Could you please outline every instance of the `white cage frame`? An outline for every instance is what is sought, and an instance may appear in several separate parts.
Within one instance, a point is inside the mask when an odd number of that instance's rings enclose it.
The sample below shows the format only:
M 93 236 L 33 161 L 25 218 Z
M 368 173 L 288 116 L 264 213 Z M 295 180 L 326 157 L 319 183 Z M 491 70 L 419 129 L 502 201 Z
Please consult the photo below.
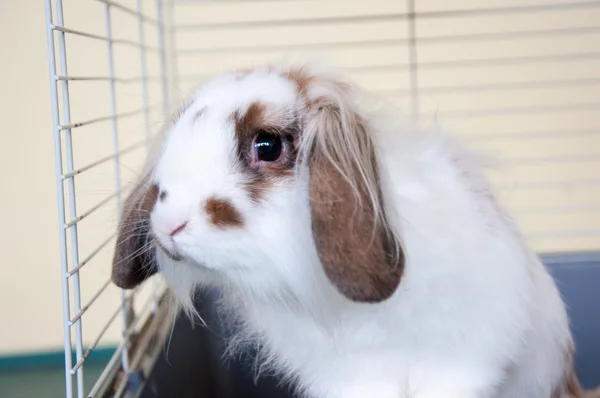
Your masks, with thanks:
M 283 21 L 236 22 L 177 26 L 173 24 L 173 8 L 176 1 L 154 0 L 157 15 L 148 15 L 144 10 L 144 0 L 137 0 L 137 8 L 128 7 L 112 0 L 92 0 L 105 5 L 105 35 L 99 35 L 69 28 L 64 19 L 62 0 L 45 0 L 47 40 L 50 81 L 58 206 L 64 330 L 66 398 L 98 397 L 113 387 L 113 396 L 122 396 L 132 378 L 126 377 L 141 369 L 143 360 L 150 367 L 156 351 L 144 359 L 144 352 L 161 345 L 161 340 L 148 338 L 145 345 L 137 346 L 136 363 L 132 363 L 132 334 L 143 325 L 164 320 L 163 290 L 156 284 L 152 299 L 140 314 L 131 319 L 133 294 L 121 292 L 121 305 L 114 313 L 106 326 L 87 348 L 83 347 L 82 317 L 109 285 L 109 280 L 94 294 L 89 302 L 82 304 L 78 273 L 95 255 L 110 243 L 114 235 L 101 242 L 87 257 L 80 259 L 77 228 L 80 221 L 89 216 L 115 198 L 120 207 L 122 188 L 119 169 L 120 155 L 146 145 L 152 137 L 149 116 L 154 109 L 150 105 L 148 93 L 148 80 L 159 79 L 162 92 L 162 113 L 167 114 L 176 99 L 180 80 L 203 78 L 207 76 L 178 74 L 175 41 L 175 30 L 210 29 L 214 26 L 236 28 L 261 24 L 277 24 L 298 25 L 316 23 L 310 19 L 294 18 Z M 410 78 L 407 92 L 411 100 L 412 115 L 419 115 L 420 96 L 428 92 L 419 87 L 419 71 L 423 68 L 442 68 L 450 66 L 450 62 L 419 63 L 416 21 L 420 18 L 435 17 L 435 13 L 415 13 L 415 0 L 405 0 L 408 5 L 406 13 L 394 15 L 375 15 L 347 18 L 376 20 L 404 19 L 408 28 L 407 40 L 402 40 L 408 49 L 408 63 L 400 65 L 359 66 L 348 70 L 368 69 L 381 70 L 400 68 L 409 72 Z M 73 129 L 105 121 L 111 124 L 113 144 L 112 154 L 78 169 L 74 169 L 71 136 Z M 78 36 L 107 43 L 108 68 L 106 76 L 71 76 L 68 72 L 66 42 L 67 36 Z M 79 122 L 71 121 L 69 87 L 71 81 L 107 81 L 110 89 L 110 114 Z M 76 211 L 75 177 L 101 163 L 114 162 L 115 192 L 81 214 Z M 84 392 L 83 370 L 86 359 L 100 341 L 105 330 L 120 315 L 122 324 L 123 339 L 102 375 L 88 394 Z M 600 8 L 600 1 L 564 1 L 544 4 L 444 11 L 449 15 L 472 14 L 511 14 L 535 11 Z M 117 120 L 138 114 L 144 115 L 146 139 L 131 147 L 120 148 Z M 114 72 L 114 45 L 123 45 L 139 52 L 140 75 L 136 78 L 122 78 Z M 142 107 L 136 111 L 118 114 L 116 106 L 116 85 L 125 82 L 140 83 L 142 90 Z M 113 39 L 110 19 L 114 11 L 127 14 L 138 24 L 138 36 L 136 40 Z M 488 34 L 488 40 L 502 34 L 516 37 L 570 35 L 592 30 L 600 33 L 600 22 L 594 27 L 510 33 Z M 296 45 L 297 48 L 313 48 L 326 49 L 331 46 L 361 47 L 373 45 L 375 41 L 342 43 L 327 43 Z M 485 64 L 492 62 L 550 61 L 563 55 L 500 60 L 475 59 L 465 62 Z M 160 65 L 160 76 L 149 76 L 147 68 L 149 50 L 157 54 Z M 231 51 L 252 51 L 256 49 L 231 47 L 226 49 L 198 50 L 187 50 L 188 54 L 199 55 Z M 151 26 L 156 30 L 159 45 L 156 49 L 146 44 L 146 26 Z M 484 85 L 469 89 L 488 90 L 517 88 L 528 82 L 513 84 Z M 549 107 L 545 109 L 499 109 L 494 112 L 551 112 L 558 109 Z M 600 52 L 569 55 L 572 59 L 600 59 Z M 566 231 L 566 233 L 600 237 L 600 229 L 580 231 Z M 600 109 L 600 103 L 572 104 L 573 108 Z M 600 186 L 600 179 L 572 181 L 572 183 Z M 598 84 L 599 79 L 580 79 L 579 84 Z M 279 50 L 282 46 L 255 46 L 259 50 Z M 318 23 L 336 23 L 338 18 L 321 18 Z M 544 82 L 532 82 L 531 86 L 565 83 L 548 81 Z M 466 88 L 457 86 L 436 89 L 461 91 Z M 73 351 L 72 346 L 73 334 L 75 338 L 75 362 L 72 361 Z M 442 40 L 462 39 L 458 36 L 437 39 Z M 487 37 L 472 37 L 471 40 L 483 40 Z M 561 211 L 557 208 L 544 211 Z M 72 279 L 73 289 L 69 285 Z
M 163 113 L 167 114 L 171 105 L 169 89 L 169 79 L 165 25 L 166 5 L 160 0 L 156 0 L 156 16 L 147 15 L 143 10 L 143 0 L 137 0 L 137 8 L 133 9 L 110 0 L 94 0 L 105 5 L 105 36 L 68 28 L 64 23 L 63 0 L 45 0 L 45 7 L 55 159 L 55 168 L 57 180 L 61 274 L 64 327 L 65 374 L 65 397 L 97 397 L 112 389 L 114 396 L 122 396 L 130 383 L 132 374 L 139 376 L 144 355 L 162 341 L 155 339 L 169 327 L 166 321 L 164 291 L 154 279 L 152 299 L 144 304 L 140 313 L 133 313 L 133 302 L 137 289 L 130 293 L 121 290 L 121 304 L 98 334 L 84 351 L 82 317 L 111 284 L 109 278 L 86 304 L 82 304 L 79 272 L 95 256 L 112 242 L 116 234 L 110 236 L 99 244 L 86 258 L 80 259 L 77 228 L 79 222 L 93 214 L 111 200 L 116 199 L 117 215 L 120 210 L 123 190 L 120 174 L 120 155 L 144 146 L 149 147 L 152 136 L 149 115 L 153 108 L 149 106 L 148 83 L 151 78 L 147 70 L 148 50 L 155 50 L 160 60 Z M 108 71 L 107 76 L 72 76 L 68 74 L 66 39 L 68 35 L 79 36 L 107 43 Z M 69 83 L 77 81 L 106 81 L 110 88 L 110 114 L 79 122 L 71 121 Z M 72 130 L 101 122 L 110 122 L 113 142 L 113 153 L 85 166 L 75 169 L 73 159 Z M 115 191 L 84 212 L 78 214 L 76 203 L 75 176 L 110 160 L 114 163 Z M 85 361 L 97 346 L 110 325 L 115 321 L 121 314 L 122 330 L 122 339 L 104 371 L 88 394 L 84 390 L 83 370 Z M 135 78 L 121 78 L 114 73 L 114 44 L 126 45 L 140 51 L 140 76 Z M 146 139 L 126 148 L 120 148 L 117 120 L 142 113 L 145 123 Z M 116 101 L 116 84 L 138 82 L 142 85 L 142 106 L 139 110 L 117 114 Z M 136 20 L 138 27 L 138 41 L 112 38 L 111 17 L 113 10 L 127 14 Z M 159 48 L 152 48 L 145 43 L 145 25 L 152 25 L 157 29 Z M 154 335 L 146 336 L 142 343 L 135 347 L 131 336 L 143 328 L 151 330 Z M 75 333 L 75 364 L 73 358 L 72 337 Z M 123 370 L 124 377 L 117 377 L 119 368 Z M 73 282 L 72 293 L 69 284 L 70 278 Z M 70 251 L 67 244 L 69 237 L 71 241 Z M 60 87 L 63 97 L 58 96 Z M 71 314 L 71 305 L 75 313 Z M 134 356 L 132 348 L 137 351 Z M 63 154 L 63 139 L 65 150 Z

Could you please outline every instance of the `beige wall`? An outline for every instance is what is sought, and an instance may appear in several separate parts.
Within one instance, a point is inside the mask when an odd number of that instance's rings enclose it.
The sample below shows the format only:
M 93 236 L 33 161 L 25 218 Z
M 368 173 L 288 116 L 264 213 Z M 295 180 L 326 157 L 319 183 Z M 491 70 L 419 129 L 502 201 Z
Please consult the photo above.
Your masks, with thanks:
M 434 119 L 474 147 L 504 159 L 504 168 L 490 173 L 503 201 L 513 210 L 533 246 L 540 252 L 600 249 L 600 65 L 600 58 L 580 55 L 600 52 L 600 8 L 553 11 L 424 18 L 418 22 L 421 101 L 419 105 L 425 124 Z M 2 87 L 0 105 L 4 133 L 0 169 L 3 193 L 0 197 L 0 218 L 3 222 L 0 249 L 4 256 L 0 300 L 0 354 L 60 347 L 63 339 L 54 163 L 43 5 L 34 0 L 5 0 L 0 3 L 0 38 Z M 409 62 L 406 43 L 355 47 L 333 46 L 322 49 L 178 54 L 179 93 L 186 92 L 206 74 L 272 60 L 303 57 L 324 58 L 363 85 L 399 105 L 401 113 L 410 111 L 408 69 L 401 67 L 377 71 L 347 69 Z M 407 38 L 408 28 L 404 20 L 300 25 L 290 24 L 177 32 L 177 47 L 182 50 L 248 46 Z M 404 1 L 340 1 L 324 1 L 176 6 L 173 17 L 179 24 L 314 17 L 328 17 L 406 12 Z M 107 76 L 106 43 L 77 37 L 68 37 L 69 74 L 76 76 Z M 72 121 L 81 121 L 110 114 L 108 82 L 71 82 Z M 111 124 L 104 122 L 72 131 L 76 169 L 112 153 Z M 108 162 L 76 177 L 78 215 L 114 192 L 113 164 Z M 117 204 L 113 200 L 79 224 L 80 259 L 87 257 L 113 231 Z M 104 5 L 95 1 L 65 0 L 66 26 L 104 36 Z M 92 341 L 118 306 L 118 290 L 111 285 L 84 317 L 84 341 Z M 109 277 L 111 245 L 107 246 L 81 272 L 82 302 L 86 304 Z M 560 2 L 556 0 L 465 0 L 459 1 L 419 0 L 417 12 Z M 140 76 L 139 50 L 119 43 L 115 48 L 117 76 L 126 78 Z M 120 113 L 138 109 L 143 105 L 140 82 L 117 84 L 117 105 Z M 142 141 L 145 136 L 144 119 L 139 115 L 118 122 L 121 149 Z M 566 29 L 570 34 L 453 41 L 448 36 L 541 30 Z M 138 40 L 137 23 L 130 15 L 113 10 L 114 37 Z M 122 156 L 122 181 L 131 182 L 143 158 L 143 148 Z M 504 62 L 464 65 L 466 59 L 549 57 L 543 62 Z M 159 106 L 162 98 L 158 81 L 150 82 L 150 105 Z M 149 75 L 159 75 L 158 58 L 152 51 L 149 55 Z M 102 345 L 118 341 L 118 321 L 107 333 Z M 155 27 L 145 26 L 149 46 L 157 46 Z M 151 129 L 155 133 L 163 116 L 159 108 L 152 114 Z M 119 3 L 135 8 L 135 0 L 124 0 Z M 578 27 L 598 28 L 573 32 Z M 146 12 L 154 13 L 152 0 Z

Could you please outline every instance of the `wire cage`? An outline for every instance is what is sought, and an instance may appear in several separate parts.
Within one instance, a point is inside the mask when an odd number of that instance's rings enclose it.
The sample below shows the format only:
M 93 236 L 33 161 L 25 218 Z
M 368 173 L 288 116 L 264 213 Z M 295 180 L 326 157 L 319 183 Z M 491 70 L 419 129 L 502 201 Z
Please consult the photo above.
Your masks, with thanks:
M 437 123 L 476 149 L 502 155 L 504 169 L 489 174 L 502 200 L 514 214 L 531 244 L 569 285 L 576 320 L 576 340 L 600 331 L 600 325 L 583 310 L 600 277 L 600 1 L 552 0 L 463 0 L 459 1 L 425 0 L 350 2 L 339 0 L 308 1 L 108 0 L 45 0 L 58 207 L 63 301 L 66 397 L 136 396 L 144 386 L 172 328 L 163 284 L 157 276 L 129 294 L 111 285 L 108 268 L 115 235 L 115 223 L 124 193 L 140 168 L 150 141 L 181 96 L 215 73 L 279 59 L 310 57 L 322 58 L 366 88 L 390 102 L 422 124 Z M 83 377 L 86 361 L 107 341 L 117 347 L 101 375 L 90 382 Z M 591 344 L 578 358 L 579 363 L 600 358 L 600 346 Z M 579 279 L 563 278 L 561 272 L 574 269 L 584 270 Z

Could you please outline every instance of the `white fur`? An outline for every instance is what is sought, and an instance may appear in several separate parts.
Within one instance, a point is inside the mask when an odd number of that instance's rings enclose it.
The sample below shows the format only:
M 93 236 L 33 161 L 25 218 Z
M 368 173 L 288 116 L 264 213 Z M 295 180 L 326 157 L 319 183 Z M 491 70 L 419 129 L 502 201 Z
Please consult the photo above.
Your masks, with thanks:
M 154 169 L 153 180 L 169 193 L 166 201 L 157 203 L 151 217 L 153 231 L 166 248 L 181 254 L 186 260 L 174 262 L 159 252 L 159 268 L 173 291 L 189 308 L 191 291 L 198 286 L 217 284 L 224 292 L 226 309 L 238 322 L 237 344 L 260 344 L 262 367 L 269 367 L 296 381 L 307 397 L 326 398 L 549 398 L 565 371 L 565 354 L 570 338 L 567 317 L 557 289 L 543 265 L 529 249 L 511 219 L 496 202 L 476 162 L 462 148 L 440 132 L 411 132 L 383 122 L 377 129 L 378 156 L 383 167 L 383 189 L 392 225 L 399 233 L 406 255 L 406 269 L 399 287 L 391 298 L 378 304 L 357 304 L 342 297 L 326 278 L 318 258 L 312 236 L 306 174 L 301 174 L 268 191 L 263 203 L 253 203 L 232 166 L 234 151 L 234 126 L 228 116 L 237 110 L 244 111 L 253 101 L 265 101 L 287 109 L 302 108 L 292 83 L 275 73 L 259 71 L 242 78 L 227 74 L 202 87 L 195 95 L 191 105 L 170 128 Z M 245 218 L 243 228 L 220 230 L 210 224 L 202 208 L 203 201 L 214 195 L 229 199 Z M 170 243 L 166 232 L 187 219 L 189 226 Z M 193 115 L 204 108 L 202 116 L 194 122 Z

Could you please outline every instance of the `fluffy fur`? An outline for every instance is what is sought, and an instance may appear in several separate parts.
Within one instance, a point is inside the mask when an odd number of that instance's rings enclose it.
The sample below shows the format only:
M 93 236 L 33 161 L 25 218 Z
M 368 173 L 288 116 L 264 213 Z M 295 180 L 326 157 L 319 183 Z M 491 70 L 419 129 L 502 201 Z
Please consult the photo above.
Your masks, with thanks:
M 303 395 L 313 398 L 575 398 L 584 393 L 572 383 L 571 339 L 567 316 L 557 288 L 544 266 L 526 245 L 514 222 L 497 202 L 474 157 L 440 131 L 410 131 L 364 110 L 354 96 L 354 90 L 334 76 L 300 68 L 262 68 L 220 76 L 200 88 L 163 135 L 139 186 L 126 203 L 113 270 L 113 281 L 127 289 L 158 269 L 188 312 L 193 312 L 190 296 L 196 288 L 216 284 L 223 292 L 224 310 L 236 324 L 237 334 L 232 343 L 240 347 L 260 345 L 260 370 L 271 369 L 293 380 Z M 289 138 L 285 162 L 264 164 L 251 159 L 251 137 L 264 129 Z M 210 198 L 222 198 L 240 222 L 214 226 L 205 209 Z M 187 227 L 172 237 L 169 233 L 185 222 Z

